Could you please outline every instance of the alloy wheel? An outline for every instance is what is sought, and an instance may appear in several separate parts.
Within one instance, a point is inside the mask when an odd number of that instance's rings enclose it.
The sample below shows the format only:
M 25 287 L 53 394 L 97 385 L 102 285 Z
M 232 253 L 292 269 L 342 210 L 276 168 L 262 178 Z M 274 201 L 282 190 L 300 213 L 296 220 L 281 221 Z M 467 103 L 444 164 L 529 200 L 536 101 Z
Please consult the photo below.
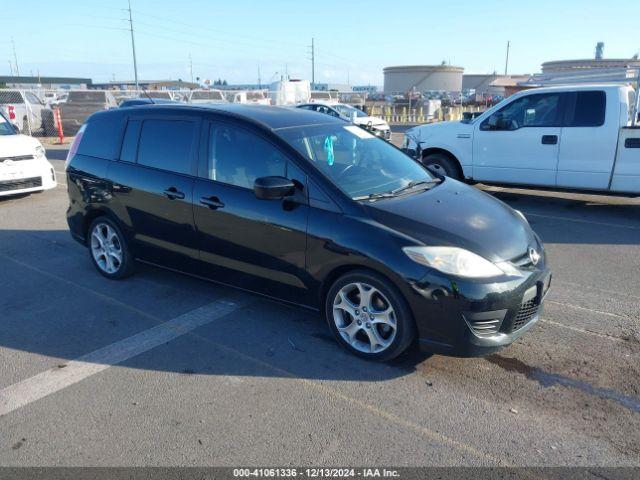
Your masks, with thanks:
M 109 274 L 113 274 L 117 272 L 122 265 L 123 254 L 122 245 L 116 231 L 110 225 L 101 222 L 95 225 L 91 234 L 91 249 L 92 255 L 96 263 L 101 270 Z
M 384 294 L 374 287 L 363 282 L 345 284 L 337 293 L 333 302 L 333 319 L 340 336 L 353 348 L 364 353 L 379 353 L 387 349 L 394 341 L 397 330 L 396 314 L 391 303 Z

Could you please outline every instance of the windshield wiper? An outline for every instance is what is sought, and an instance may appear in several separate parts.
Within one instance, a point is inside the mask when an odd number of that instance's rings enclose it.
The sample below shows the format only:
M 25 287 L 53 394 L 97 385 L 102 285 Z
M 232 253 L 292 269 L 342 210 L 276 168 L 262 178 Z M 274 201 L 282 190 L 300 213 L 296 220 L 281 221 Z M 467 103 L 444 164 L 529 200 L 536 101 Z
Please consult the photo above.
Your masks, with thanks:
M 356 201 L 363 200 L 372 200 L 386 198 L 393 198 L 397 195 L 391 192 L 382 192 L 380 193 L 373 193 L 366 195 L 354 197 L 352 199 Z
M 394 195 L 407 191 L 419 186 L 435 185 L 441 182 L 441 180 L 437 178 L 428 181 L 422 180 L 415 180 L 410 182 L 406 185 L 402 187 L 392 190 L 390 193 Z

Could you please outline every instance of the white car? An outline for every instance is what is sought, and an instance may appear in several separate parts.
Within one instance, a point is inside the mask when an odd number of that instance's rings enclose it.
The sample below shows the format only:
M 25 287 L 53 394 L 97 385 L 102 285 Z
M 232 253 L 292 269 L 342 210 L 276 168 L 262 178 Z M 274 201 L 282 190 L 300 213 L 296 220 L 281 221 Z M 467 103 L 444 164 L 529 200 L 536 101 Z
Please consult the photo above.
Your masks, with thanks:
M 314 103 L 306 103 L 298 105 L 295 107 L 319 112 L 343 119 L 368 130 L 373 134 L 388 141 L 392 140 L 390 127 L 386 121 L 380 118 L 369 116 L 363 111 L 346 104 L 334 103 L 312 102 Z
M 444 122 L 418 126 L 406 131 L 404 148 L 432 169 L 452 178 L 478 182 L 640 194 L 640 128 L 633 120 L 635 113 L 635 94 L 631 87 L 622 85 L 589 85 L 585 84 L 531 89 L 513 95 L 476 118 L 459 122 Z
M 45 150 L 37 139 L 19 133 L 16 126 L 9 122 L 7 118 L 0 113 L 0 197 L 4 196 L 35 192 L 55 188 L 57 184 L 54 168 L 47 159 Z

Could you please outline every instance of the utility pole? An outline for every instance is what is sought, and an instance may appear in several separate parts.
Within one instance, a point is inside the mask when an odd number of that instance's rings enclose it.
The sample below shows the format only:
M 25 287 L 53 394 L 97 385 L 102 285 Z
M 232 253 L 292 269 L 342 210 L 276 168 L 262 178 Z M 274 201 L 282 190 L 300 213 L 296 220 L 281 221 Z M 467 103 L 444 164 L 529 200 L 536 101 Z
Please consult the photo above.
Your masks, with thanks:
M 263 88 L 261 86 L 261 78 L 260 69 L 260 65 L 258 65 L 258 87 L 259 89 Z
M 12 35 L 11 39 L 13 51 L 15 67 L 16 72 L 16 76 L 20 77 L 19 65 L 18 63 L 16 51 L 15 44 L 13 36 Z
M 136 90 L 139 90 L 138 74 L 137 67 L 136 53 L 135 49 L 134 32 L 132 17 L 131 6 L 131 2 L 132 1 L 128 0 L 128 8 L 130 28 L 133 59 L 135 83 Z
M 312 73 L 312 79 L 311 81 L 312 87 L 315 83 L 315 45 L 314 38 L 312 38 L 312 40 L 311 44 L 309 48 L 311 49 L 311 55 Z
M 194 83 L 193 70 L 193 66 L 191 54 L 189 54 L 189 61 L 190 75 L 192 85 Z
M 506 54 L 505 71 L 505 77 L 508 73 L 508 67 L 509 57 L 510 45 L 510 41 L 508 41 L 507 44 Z

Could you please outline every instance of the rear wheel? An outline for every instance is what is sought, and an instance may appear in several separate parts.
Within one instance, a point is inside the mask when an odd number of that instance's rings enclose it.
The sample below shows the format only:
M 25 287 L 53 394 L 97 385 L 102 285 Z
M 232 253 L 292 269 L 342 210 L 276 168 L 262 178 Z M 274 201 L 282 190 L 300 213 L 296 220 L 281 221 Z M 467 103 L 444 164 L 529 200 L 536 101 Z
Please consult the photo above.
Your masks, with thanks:
M 127 277 L 133 273 L 134 262 L 127 243 L 119 228 L 112 221 L 105 217 L 99 217 L 94 220 L 89 228 L 89 233 L 88 246 L 92 261 L 99 272 L 104 276 L 110 279 L 119 279 Z
M 461 180 L 461 177 L 455 164 L 454 161 L 445 155 L 439 153 L 427 154 L 423 159 L 423 164 L 431 170 L 437 173 L 457 180 Z
M 402 296 L 392 284 L 382 276 L 366 271 L 356 271 L 340 277 L 329 290 L 325 303 L 325 313 L 327 321 L 337 341 L 349 351 L 366 359 L 386 361 L 395 358 L 406 350 L 415 336 L 415 329 L 412 315 Z

